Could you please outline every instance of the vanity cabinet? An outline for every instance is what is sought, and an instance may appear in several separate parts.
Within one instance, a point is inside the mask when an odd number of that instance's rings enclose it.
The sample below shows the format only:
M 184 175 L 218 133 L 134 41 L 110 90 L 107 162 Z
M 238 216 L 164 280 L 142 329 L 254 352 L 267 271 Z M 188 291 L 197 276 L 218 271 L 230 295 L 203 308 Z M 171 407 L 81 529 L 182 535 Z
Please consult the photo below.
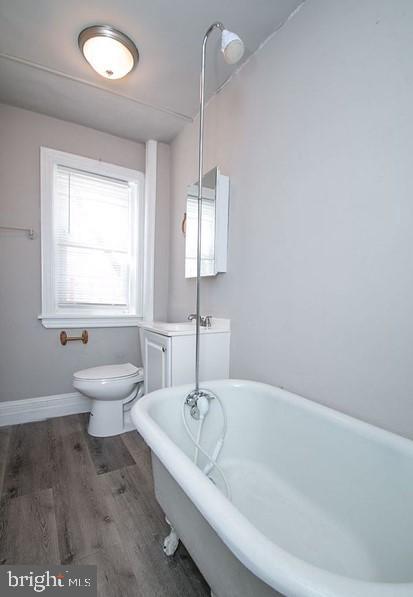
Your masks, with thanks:
M 141 322 L 140 327 L 140 339 L 144 371 L 144 388 L 145 394 L 162 388 L 193 383 L 195 379 L 195 325 L 187 324 L 171 324 L 160 322 Z M 217 379 L 227 379 L 229 375 L 229 364 L 230 332 L 228 320 L 217 320 L 210 329 L 201 330 L 200 347 L 201 351 L 200 366 L 200 380 L 205 381 Z
M 171 385 L 171 338 L 152 332 L 145 330 L 143 343 L 144 349 L 143 359 L 144 363 L 144 388 L 145 394 Z

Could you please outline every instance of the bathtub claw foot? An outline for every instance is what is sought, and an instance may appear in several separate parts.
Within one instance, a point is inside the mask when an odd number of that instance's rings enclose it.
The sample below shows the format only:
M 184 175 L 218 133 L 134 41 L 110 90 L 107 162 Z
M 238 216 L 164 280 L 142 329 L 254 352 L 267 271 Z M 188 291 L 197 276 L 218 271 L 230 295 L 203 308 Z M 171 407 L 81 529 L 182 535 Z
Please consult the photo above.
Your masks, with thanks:
M 164 553 L 168 556 L 173 556 L 175 553 L 177 549 L 179 542 L 179 538 L 175 530 L 171 527 L 171 530 L 169 534 L 165 539 L 163 545 L 163 549 Z

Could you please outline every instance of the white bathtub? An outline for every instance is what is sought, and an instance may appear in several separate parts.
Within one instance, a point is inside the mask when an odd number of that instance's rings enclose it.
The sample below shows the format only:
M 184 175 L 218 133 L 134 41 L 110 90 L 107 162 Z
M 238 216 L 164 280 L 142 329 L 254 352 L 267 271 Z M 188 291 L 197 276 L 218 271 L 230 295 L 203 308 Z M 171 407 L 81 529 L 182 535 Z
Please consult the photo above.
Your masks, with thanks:
M 228 418 L 228 433 L 219 461 L 231 488 L 232 502 L 225 497 L 218 471 L 214 473 L 215 485 L 192 463 L 193 447 L 186 434 L 181 418 L 181 405 L 190 387 L 169 388 L 145 396 L 133 407 L 132 419 L 152 451 L 156 496 L 171 523 L 175 528 L 217 597 L 253 597 L 281 595 L 299 597 L 413 597 L 413 442 L 364 423 L 277 388 L 253 382 L 226 380 L 207 384 L 222 399 Z M 218 404 L 214 401 L 206 421 L 201 443 L 211 452 L 219 434 L 221 419 Z

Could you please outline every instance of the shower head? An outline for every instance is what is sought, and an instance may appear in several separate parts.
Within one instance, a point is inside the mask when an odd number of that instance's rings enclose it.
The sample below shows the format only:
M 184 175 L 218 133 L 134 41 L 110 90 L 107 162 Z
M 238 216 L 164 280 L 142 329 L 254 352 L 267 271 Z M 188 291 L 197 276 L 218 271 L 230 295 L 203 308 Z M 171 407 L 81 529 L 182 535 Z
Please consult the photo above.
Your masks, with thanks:
M 221 36 L 221 50 L 224 56 L 225 61 L 229 64 L 236 64 L 242 57 L 244 53 L 244 44 L 240 37 L 236 34 L 226 29 L 222 29 Z

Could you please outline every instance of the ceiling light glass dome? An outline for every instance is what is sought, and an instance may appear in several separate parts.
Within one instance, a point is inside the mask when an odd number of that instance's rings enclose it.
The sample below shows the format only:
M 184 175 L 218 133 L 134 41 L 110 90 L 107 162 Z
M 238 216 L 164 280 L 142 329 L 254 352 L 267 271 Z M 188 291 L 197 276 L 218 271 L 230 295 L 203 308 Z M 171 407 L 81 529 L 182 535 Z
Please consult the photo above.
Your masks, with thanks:
M 106 78 L 111 79 L 118 79 L 122 78 L 132 71 L 138 62 L 139 58 L 137 47 L 131 39 L 121 32 L 109 26 L 98 25 L 84 29 L 80 34 L 78 39 L 79 47 L 87 61 L 97 73 Z

